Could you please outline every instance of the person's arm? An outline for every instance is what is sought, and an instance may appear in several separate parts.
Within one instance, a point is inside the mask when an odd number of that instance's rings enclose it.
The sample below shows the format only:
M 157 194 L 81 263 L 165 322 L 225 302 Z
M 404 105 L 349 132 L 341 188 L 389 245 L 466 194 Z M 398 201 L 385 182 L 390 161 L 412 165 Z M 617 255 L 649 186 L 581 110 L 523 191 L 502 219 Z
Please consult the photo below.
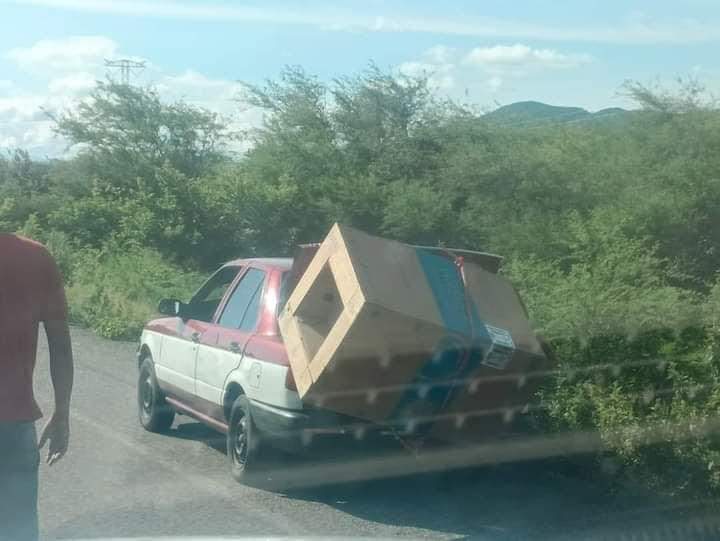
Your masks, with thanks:
M 67 310 L 61 276 L 53 260 L 48 256 L 49 273 L 50 277 L 48 293 L 45 300 L 45 310 L 43 321 L 48 342 L 51 378 L 54 390 L 55 409 L 40 437 L 39 446 L 42 447 L 49 442 L 47 462 L 51 465 L 62 457 L 67 451 L 69 440 L 70 399 L 72 390 L 74 373 L 72 348 L 67 318 Z
M 69 411 L 74 372 L 72 351 L 67 320 L 54 320 L 44 322 L 49 347 L 50 369 L 55 398 L 55 409 L 40 438 L 39 446 L 43 447 L 45 443 L 49 442 L 47 462 L 51 465 L 62 457 L 67 451 L 69 440 Z

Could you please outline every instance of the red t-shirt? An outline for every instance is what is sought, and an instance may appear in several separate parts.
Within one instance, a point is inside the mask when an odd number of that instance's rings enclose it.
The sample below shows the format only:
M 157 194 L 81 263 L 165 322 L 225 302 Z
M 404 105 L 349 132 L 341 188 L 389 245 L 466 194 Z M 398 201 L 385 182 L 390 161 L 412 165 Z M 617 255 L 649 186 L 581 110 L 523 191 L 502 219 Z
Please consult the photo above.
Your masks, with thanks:
M 68 319 L 61 275 L 52 257 L 41 244 L 15 235 L 0 234 L 0 422 L 33 421 L 43 416 L 34 398 L 32 378 L 35 365 L 39 322 Z

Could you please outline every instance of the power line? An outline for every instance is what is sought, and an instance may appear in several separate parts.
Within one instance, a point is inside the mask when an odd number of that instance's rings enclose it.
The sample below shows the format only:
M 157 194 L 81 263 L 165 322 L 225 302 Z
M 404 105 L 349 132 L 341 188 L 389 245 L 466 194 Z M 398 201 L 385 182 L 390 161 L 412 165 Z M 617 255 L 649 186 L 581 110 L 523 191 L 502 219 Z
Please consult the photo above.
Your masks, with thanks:
M 127 85 L 130 83 L 130 76 L 135 72 L 139 72 L 144 69 L 146 64 L 145 61 L 137 61 L 129 59 L 123 59 L 109 60 L 105 59 L 105 65 L 106 67 L 119 70 L 122 84 Z

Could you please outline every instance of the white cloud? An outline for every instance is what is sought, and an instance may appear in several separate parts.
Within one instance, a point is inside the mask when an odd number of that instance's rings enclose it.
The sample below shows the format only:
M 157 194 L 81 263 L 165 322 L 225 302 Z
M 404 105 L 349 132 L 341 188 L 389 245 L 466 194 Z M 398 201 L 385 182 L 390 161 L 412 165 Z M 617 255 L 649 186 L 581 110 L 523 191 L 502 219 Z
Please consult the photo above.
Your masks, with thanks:
M 212 78 L 193 70 L 188 70 L 179 74 L 161 74 L 153 84 L 162 98 L 168 101 L 175 101 L 182 100 L 194 106 L 201 107 L 218 114 L 230 132 L 238 133 L 261 127 L 264 113 L 261 109 L 243 103 L 240 99 L 243 87 L 241 83 L 232 80 Z M 228 145 L 228 151 L 241 153 L 248 150 L 250 144 L 246 141 L 231 141 Z
M 447 91 L 451 89 L 455 86 L 455 77 L 449 74 L 445 74 L 434 78 L 430 81 L 436 90 Z
M 493 102 L 500 96 L 517 98 L 517 81 L 529 81 L 533 78 L 542 77 L 555 70 L 577 68 L 593 60 L 590 56 L 582 53 L 561 51 L 553 49 L 534 48 L 524 44 L 477 47 L 469 50 L 460 50 L 441 45 L 437 45 L 419 54 L 417 58 L 404 62 L 397 66 L 397 72 L 414 77 L 422 76 L 427 77 L 432 88 L 439 93 L 471 106 Z
M 103 36 L 71 36 L 63 39 L 41 40 L 27 47 L 16 48 L 6 52 L 3 56 L 23 69 L 32 73 L 40 80 L 45 79 L 46 85 L 44 90 L 28 92 L 14 81 L 0 87 L 5 90 L 0 97 L 0 121 L 3 134 L 0 148 L 21 147 L 40 157 L 48 156 L 55 157 L 64 155 L 67 143 L 53 132 L 53 122 L 46 113 L 56 114 L 63 110 L 75 107 L 79 101 L 87 97 L 98 79 L 103 79 L 105 69 L 103 59 L 118 54 L 118 45 L 112 40 Z
M 691 43 L 720 41 L 720 25 L 718 21 L 689 19 L 673 20 L 657 20 L 644 16 L 634 16 L 606 25 L 561 25 L 528 23 L 523 21 L 470 16 L 466 17 L 428 16 L 421 18 L 410 15 L 361 14 L 348 8 L 343 10 L 328 2 L 328 6 L 299 8 L 290 4 L 273 8 L 264 6 L 258 7 L 225 3 L 134 0 L 23 0 L 23 4 L 59 9 L 117 15 L 209 21 L 313 26 L 328 30 L 426 33 L 477 37 L 613 43 Z M 4 0 L 13 3 L 20 3 L 20 0 Z
M 416 61 L 410 61 L 400 64 L 397 68 L 398 73 L 410 77 L 426 77 L 431 88 L 437 91 L 446 91 L 452 88 L 455 84 L 455 79 L 452 73 L 455 67 L 452 63 L 436 63 Z
M 17 140 L 13 135 L 5 133 L 6 134 L 0 133 L 0 150 L 5 149 L 12 149 L 18 147 Z
M 420 77 L 429 76 L 438 70 L 438 66 L 434 64 L 424 62 L 412 61 L 402 63 L 398 66 L 398 70 L 400 73 L 409 77 Z
M 503 79 L 498 76 L 493 76 L 487 81 L 487 85 L 489 89 L 492 93 L 498 92 L 503 84 Z
M 31 122 L 45 119 L 45 115 L 42 112 L 41 107 L 46 103 L 47 99 L 45 96 L 33 95 L 20 95 L 22 96 L 4 97 L 0 98 L 0 122 L 6 123 L 19 122 Z
M 591 56 L 584 54 L 566 54 L 553 49 L 535 49 L 523 44 L 499 45 L 489 47 L 479 47 L 470 51 L 462 61 L 466 64 L 489 68 L 530 68 L 534 67 L 549 68 L 570 68 L 591 62 Z
M 214 79 L 192 70 L 187 70 L 180 74 L 172 75 L 163 75 L 154 85 L 161 94 L 173 99 L 182 99 L 193 102 L 202 101 L 211 101 L 217 104 L 217 100 L 232 100 L 241 89 L 240 83 L 223 79 Z
M 57 137 L 53 130 L 53 123 L 48 121 L 46 122 L 36 122 L 32 124 L 20 134 L 19 146 L 22 148 L 31 149 L 35 151 L 40 150 L 46 153 L 50 148 L 59 149 L 65 146 L 63 141 Z
M 117 54 L 118 46 L 113 40 L 103 36 L 73 36 L 64 39 L 56 40 L 41 40 L 29 47 L 12 49 L 5 53 L 5 57 L 14 62 L 23 69 L 34 72 L 44 72 L 48 70 L 57 72 L 92 71 L 102 68 L 104 59 L 113 57 Z
M 443 45 L 438 45 L 426 50 L 423 54 L 424 58 L 426 58 L 428 62 L 439 64 L 444 64 L 452 62 L 456 56 L 457 50 L 453 48 Z
M 93 73 L 82 72 L 79 72 L 52 79 L 48 84 L 48 89 L 50 93 L 58 95 L 84 95 L 89 93 L 95 86 L 98 79 Z
M 62 155 L 66 146 L 64 142 L 54 136 L 53 123 L 41 109 L 44 108 L 52 110 L 60 106 L 59 99 L 41 95 L 22 95 L 10 97 L 0 97 L 0 149 L 23 148 L 29 151 L 32 155 L 40 157 Z

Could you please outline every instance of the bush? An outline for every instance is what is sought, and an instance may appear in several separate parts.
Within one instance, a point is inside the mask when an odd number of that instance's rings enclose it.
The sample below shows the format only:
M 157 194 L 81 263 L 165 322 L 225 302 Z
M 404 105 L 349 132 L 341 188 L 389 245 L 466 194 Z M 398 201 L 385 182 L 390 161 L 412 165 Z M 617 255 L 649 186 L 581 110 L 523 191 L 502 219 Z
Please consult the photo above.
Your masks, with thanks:
M 66 285 L 71 282 L 77 262 L 81 260 L 90 251 L 86 248 L 83 248 L 75 239 L 62 232 L 43 228 L 36 214 L 31 214 L 19 231 L 21 235 L 35 240 L 44 244 L 48 250 L 53 256 L 64 278 Z
M 544 407 L 538 417 L 542 428 L 557 431 L 587 431 L 598 432 L 606 449 L 618 458 L 625 474 L 655 488 L 676 492 L 688 489 L 720 490 L 720 442 L 713 434 L 720 407 L 720 358 L 718 354 L 717 307 L 720 291 L 718 285 L 704 304 L 697 294 L 671 285 L 672 267 L 641 241 L 624 236 L 620 228 L 597 215 L 584 224 L 569 225 L 567 237 L 572 249 L 568 258 L 554 263 L 533 259 L 511 263 L 506 269 L 522 291 L 530 312 L 552 345 L 559 363 L 557 376 L 545 385 L 540 394 Z
M 194 272 L 182 269 L 154 250 L 111 241 L 100 248 L 87 247 L 63 232 L 44 229 L 36 215 L 31 215 L 18 233 L 43 243 L 54 257 L 64 277 L 71 321 L 92 329 L 102 336 L 113 339 L 125 339 L 136 338 L 147 321 L 155 317 L 157 301 L 164 297 L 189 298 L 192 292 L 201 282 L 201 276 Z
M 76 261 L 67 291 L 71 320 L 92 329 L 102 336 L 115 339 L 129 339 L 137 337 L 145 323 L 156 315 L 156 307 L 158 300 L 164 297 L 173 297 L 187 300 L 202 280 L 198 274 L 183 270 L 170 263 L 158 252 L 148 249 L 134 249 L 124 250 L 117 247 L 107 247 L 97 251 L 87 251 Z

